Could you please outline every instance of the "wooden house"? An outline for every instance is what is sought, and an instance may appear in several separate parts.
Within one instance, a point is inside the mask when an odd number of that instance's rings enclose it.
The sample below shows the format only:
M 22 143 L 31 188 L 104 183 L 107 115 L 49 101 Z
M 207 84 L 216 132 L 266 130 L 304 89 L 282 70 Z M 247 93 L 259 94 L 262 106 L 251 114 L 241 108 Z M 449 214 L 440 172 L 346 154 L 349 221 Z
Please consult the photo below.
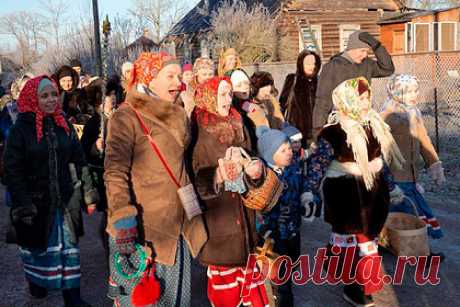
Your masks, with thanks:
M 382 42 L 389 52 L 394 54 L 405 53 L 460 50 L 460 39 L 458 27 L 460 20 L 460 6 L 447 9 L 424 11 L 422 10 L 402 13 L 392 17 L 383 19 L 379 22 L 380 28 L 380 33 Z
M 150 39 L 149 36 L 148 30 L 144 30 L 144 33 L 130 44 L 126 47 L 124 49 L 124 54 L 126 58 L 130 60 L 134 60 L 138 57 L 141 52 L 154 52 L 159 50 L 160 46 Z
M 240 0 L 246 2 L 248 6 L 258 3 L 262 3 L 266 6 L 272 17 L 277 19 L 279 34 L 278 47 L 279 53 L 270 61 L 291 61 L 295 60 L 299 52 L 306 48 L 317 51 L 325 59 L 345 49 L 350 34 L 356 30 L 365 30 L 379 38 L 380 32 L 379 21 L 383 18 L 391 17 L 402 12 L 405 8 L 403 1 L 393 0 L 278 0 Z M 201 56 L 210 56 L 209 51 L 210 13 L 206 16 L 202 14 L 203 9 L 213 12 L 222 4 L 222 0 L 201 0 L 182 20 L 178 22 L 168 34 L 165 40 L 169 42 L 174 42 L 176 47 L 176 55 L 191 59 Z

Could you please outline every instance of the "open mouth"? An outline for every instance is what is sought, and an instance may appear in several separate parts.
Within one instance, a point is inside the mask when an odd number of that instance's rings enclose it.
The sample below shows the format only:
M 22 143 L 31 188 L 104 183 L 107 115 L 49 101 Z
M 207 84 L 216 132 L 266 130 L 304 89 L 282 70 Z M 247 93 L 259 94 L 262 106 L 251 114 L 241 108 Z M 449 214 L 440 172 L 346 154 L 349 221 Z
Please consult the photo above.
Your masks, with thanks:
M 169 93 L 172 97 L 176 97 L 180 92 L 180 90 L 178 89 L 171 89 L 168 91 Z

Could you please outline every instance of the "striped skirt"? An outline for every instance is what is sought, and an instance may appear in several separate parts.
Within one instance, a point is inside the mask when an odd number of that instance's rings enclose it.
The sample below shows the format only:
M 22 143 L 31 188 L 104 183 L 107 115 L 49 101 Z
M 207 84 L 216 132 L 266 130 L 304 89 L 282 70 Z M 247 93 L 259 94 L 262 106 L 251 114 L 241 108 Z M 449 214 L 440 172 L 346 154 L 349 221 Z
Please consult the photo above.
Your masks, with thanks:
M 48 239 L 48 246 L 46 250 L 20 248 L 20 252 L 26 277 L 27 280 L 35 284 L 48 289 L 67 289 L 80 287 L 80 279 L 81 275 L 80 268 L 80 251 L 78 245 L 71 242 L 71 237 L 70 230 L 59 210 L 58 209 L 51 232 Z
M 249 295 L 242 297 L 243 288 L 245 280 L 249 280 L 246 275 L 246 271 L 244 267 L 226 267 L 210 265 L 207 270 L 208 282 L 207 292 L 209 301 L 213 307 L 232 307 L 241 306 L 264 307 L 269 307 L 269 302 L 264 284 L 264 281 L 255 282 L 249 286 Z

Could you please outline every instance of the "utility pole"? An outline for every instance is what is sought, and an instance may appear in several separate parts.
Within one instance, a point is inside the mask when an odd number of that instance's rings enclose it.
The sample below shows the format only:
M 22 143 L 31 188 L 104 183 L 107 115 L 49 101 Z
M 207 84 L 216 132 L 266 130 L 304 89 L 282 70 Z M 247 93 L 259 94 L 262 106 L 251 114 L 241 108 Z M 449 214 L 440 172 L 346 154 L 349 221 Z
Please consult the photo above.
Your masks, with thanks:
M 102 77 L 102 64 L 101 51 L 101 47 L 99 19 L 98 4 L 98 0 L 92 0 L 93 11 L 94 27 L 95 46 L 96 62 L 96 74 L 101 77 Z

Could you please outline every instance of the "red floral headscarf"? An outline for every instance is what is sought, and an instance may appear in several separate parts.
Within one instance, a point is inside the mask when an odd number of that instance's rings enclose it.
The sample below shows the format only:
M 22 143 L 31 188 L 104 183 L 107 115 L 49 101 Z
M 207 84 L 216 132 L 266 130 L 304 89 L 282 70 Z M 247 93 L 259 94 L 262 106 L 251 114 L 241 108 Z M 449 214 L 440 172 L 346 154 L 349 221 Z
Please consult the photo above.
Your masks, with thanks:
M 42 79 L 46 78 L 50 80 L 52 84 L 58 92 L 58 88 L 55 82 L 49 77 L 44 75 L 29 79 L 20 93 L 17 104 L 18 110 L 20 113 L 31 112 L 35 114 L 36 130 L 37 136 L 37 140 L 39 143 L 43 136 L 43 118 L 45 117 L 45 113 L 39 108 L 38 97 L 38 88 L 40 83 Z M 63 115 L 62 110 L 60 103 L 57 103 L 56 108 L 52 114 L 50 114 L 53 118 L 57 126 L 61 127 L 65 130 L 67 134 L 70 134 L 70 129 Z
M 231 145 L 235 142 L 240 142 L 244 140 L 243 130 L 242 117 L 234 107 L 231 107 L 228 116 L 224 117 L 220 116 L 217 111 L 218 90 L 220 82 L 225 81 L 231 85 L 231 80 L 227 77 L 215 77 L 196 87 L 195 100 L 196 106 L 194 114 L 199 126 L 203 127 L 205 129 L 211 134 L 215 135 L 218 139 L 220 143 Z
M 176 58 L 164 52 L 152 53 L 145 52 L 140 54 L 139 58 L 134 62 L 129 87 L 130 89 L 135 83 L 140 83 L 146 86 L 156 77 L 161 69 L 168 64 L 175 63 L 179 63 Z

